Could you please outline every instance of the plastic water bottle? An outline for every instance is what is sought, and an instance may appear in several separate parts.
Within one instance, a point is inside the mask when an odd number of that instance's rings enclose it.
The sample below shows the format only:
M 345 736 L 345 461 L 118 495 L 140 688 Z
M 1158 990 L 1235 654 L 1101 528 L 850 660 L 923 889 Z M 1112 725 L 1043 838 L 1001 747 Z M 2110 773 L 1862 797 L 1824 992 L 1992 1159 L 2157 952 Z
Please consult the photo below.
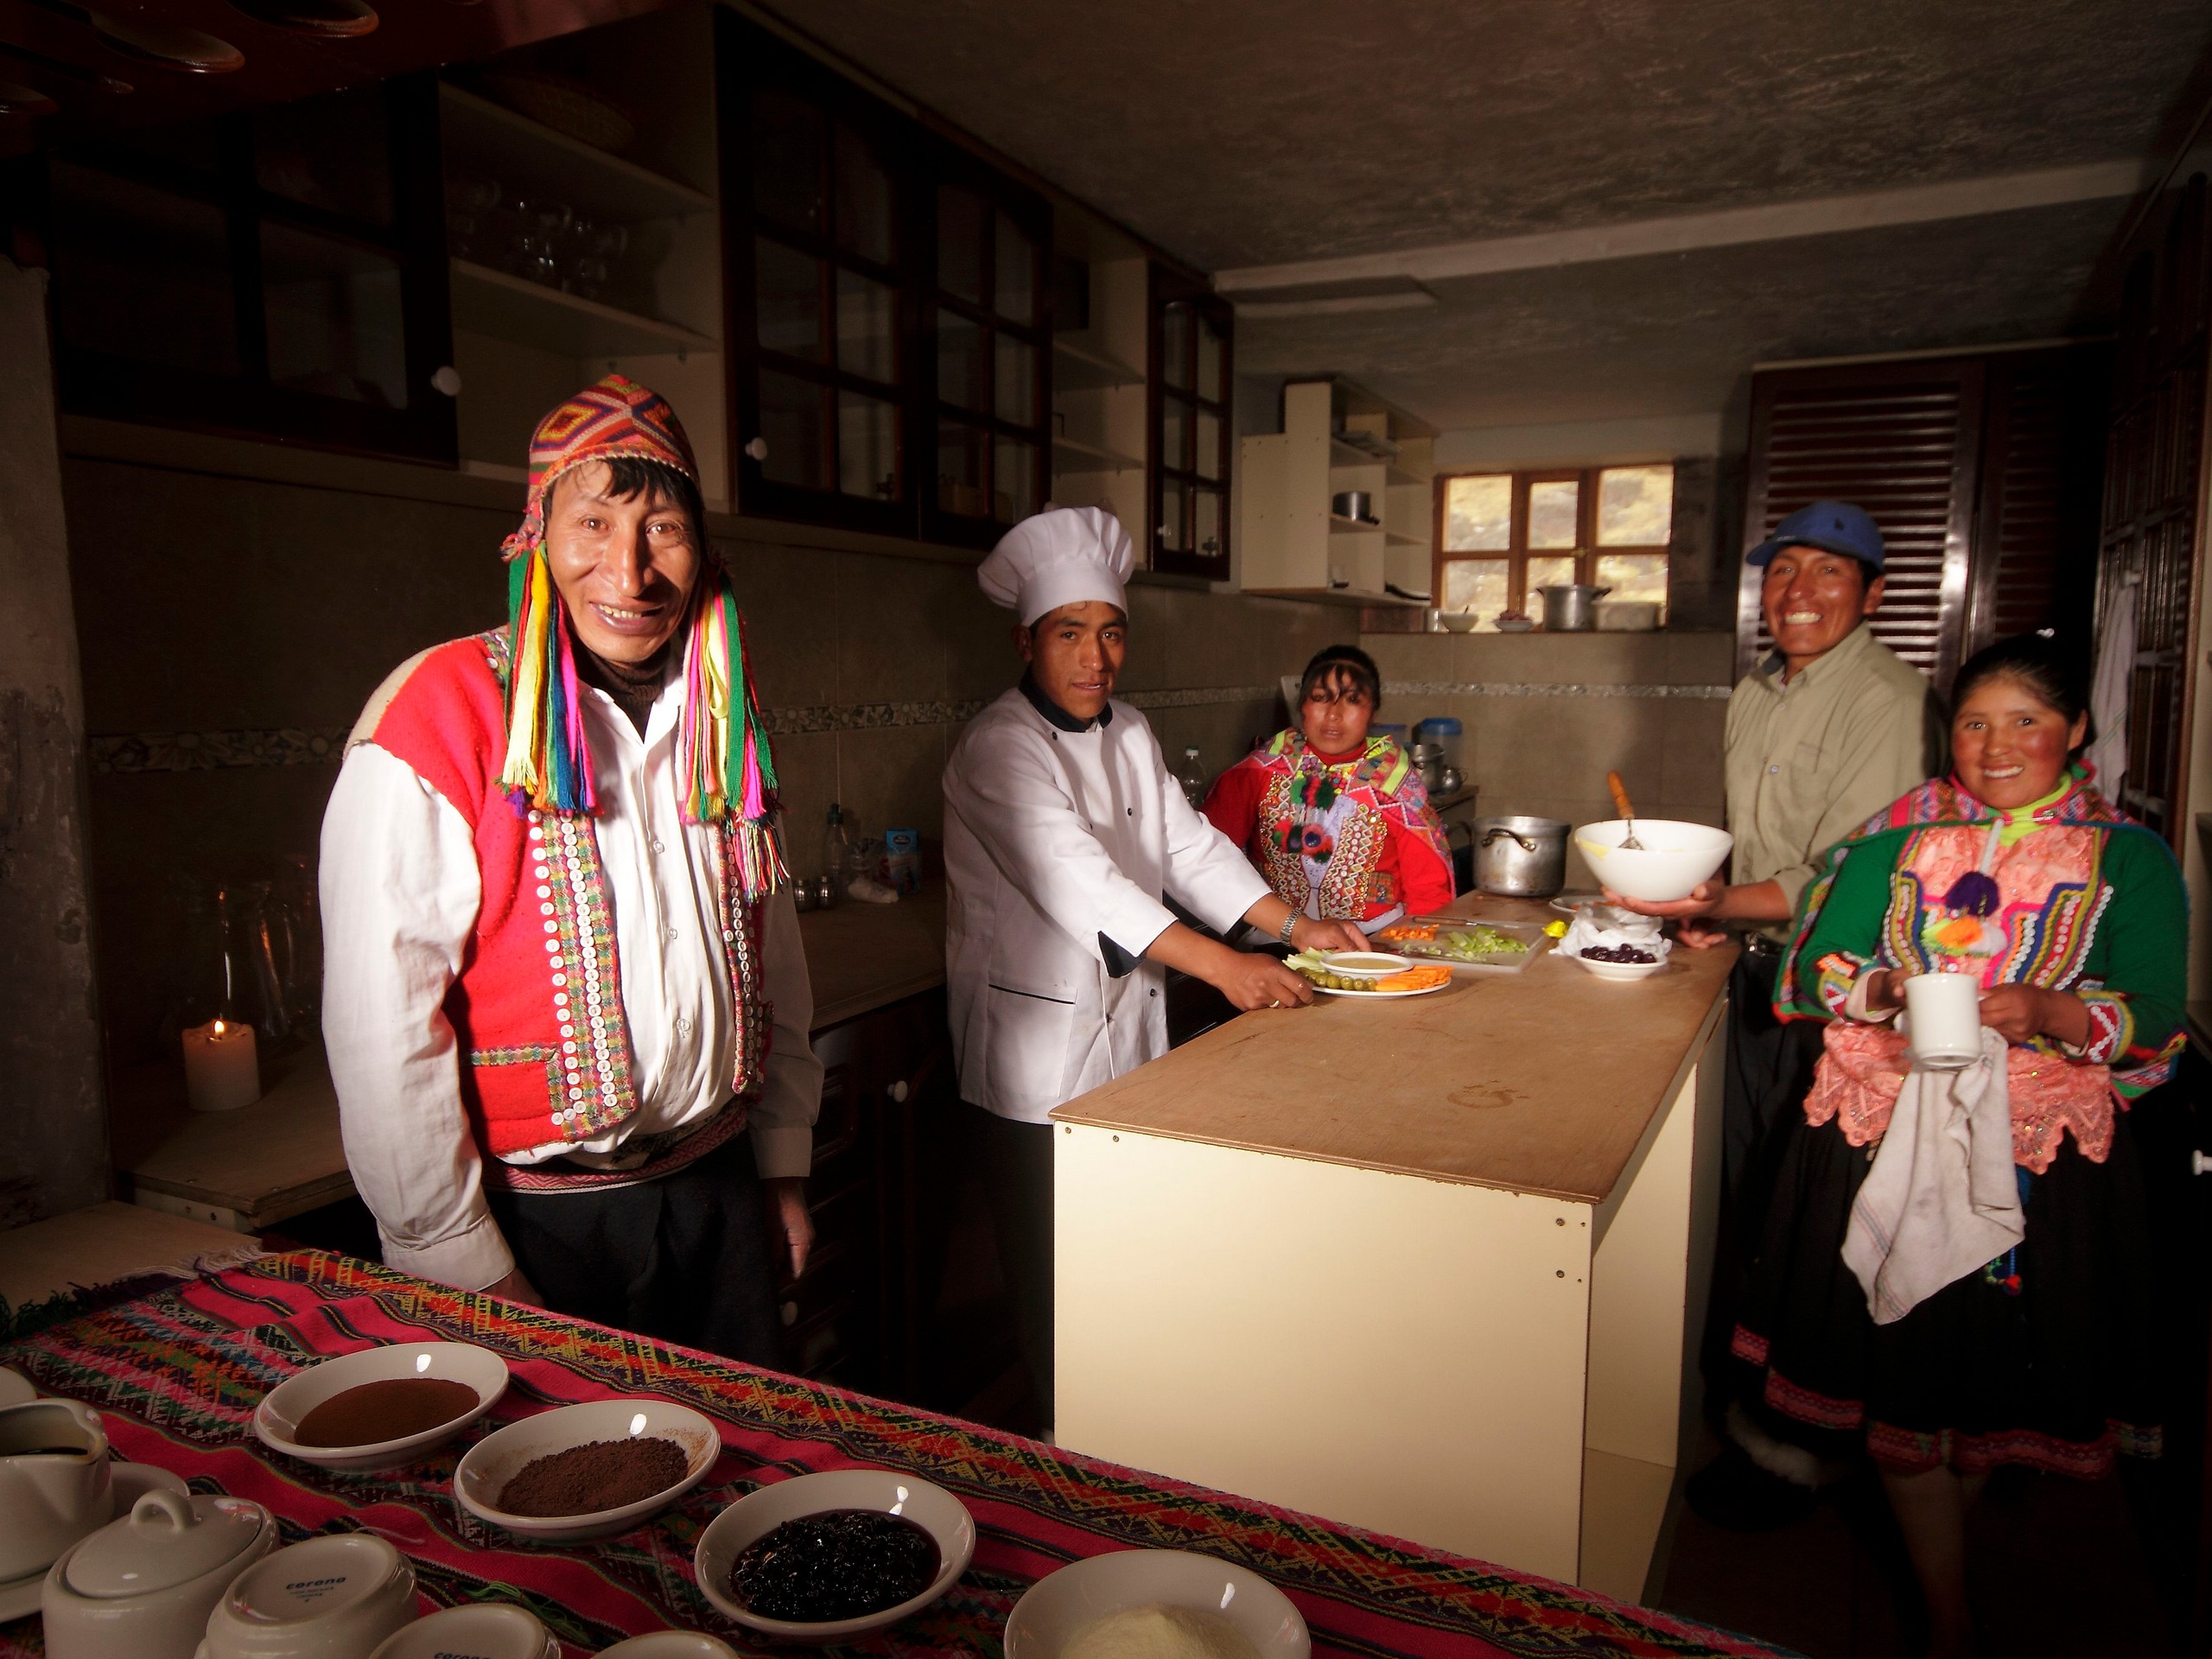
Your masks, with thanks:
M 1184 763 L 1177 774 L 1177 781 L 1193 809 L 1201 807 L 1207 793 L 1210 781 L 1199 760 L 1200 750 L 1196 747 L 1187 747 L 1184 752 Z

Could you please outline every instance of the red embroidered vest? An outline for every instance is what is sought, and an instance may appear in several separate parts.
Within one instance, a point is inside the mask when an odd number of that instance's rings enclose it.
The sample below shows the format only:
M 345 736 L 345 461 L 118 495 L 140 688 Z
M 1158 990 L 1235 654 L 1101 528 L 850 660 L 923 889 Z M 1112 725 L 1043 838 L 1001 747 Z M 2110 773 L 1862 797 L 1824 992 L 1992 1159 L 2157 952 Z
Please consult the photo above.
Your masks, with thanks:
M 517 808 L 497 785 L 505 748 L 504 695 L 510 641 L 505 629 L 435 647 L 402 669 L 378 693 L 354 734 L 398 757 L 443 797 L 472 827 L 482 893 L 476 928 L 444 1006 L 464 1058 L 460 1089 L 480 1144 L 493 1156 L 552 1144 L 580 1142 L 603 1135 L 637 1111 L 613 918 L 591 819 Z M 728 885 L 736 863 L 724 847 L 718 897 L 736 1031 L 734 1092 L 745 1098 L 760 1089 L 770 1016 L 762 991 L 759 907 L 745 906 Z

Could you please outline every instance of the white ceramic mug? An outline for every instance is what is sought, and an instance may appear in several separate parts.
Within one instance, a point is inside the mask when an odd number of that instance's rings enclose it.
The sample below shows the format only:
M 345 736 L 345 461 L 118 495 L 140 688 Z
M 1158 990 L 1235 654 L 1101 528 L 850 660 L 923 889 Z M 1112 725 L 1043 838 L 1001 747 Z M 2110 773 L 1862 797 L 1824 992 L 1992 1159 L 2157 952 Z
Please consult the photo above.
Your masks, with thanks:
M 0 1581 L 41 1573 L 72 1546 L 111 1518 L 110 1446 L 97 1413 L 75 1401 L 47 1398 L 0 1408 Z
M 1917 975 L 1904 982 L 1910 1049 L 1917 1065 L 1932 1069 L 1955 1070 L 1974 1064 L 1982 1054 L 1980 979 L 1971 974 L 1936 972 Z

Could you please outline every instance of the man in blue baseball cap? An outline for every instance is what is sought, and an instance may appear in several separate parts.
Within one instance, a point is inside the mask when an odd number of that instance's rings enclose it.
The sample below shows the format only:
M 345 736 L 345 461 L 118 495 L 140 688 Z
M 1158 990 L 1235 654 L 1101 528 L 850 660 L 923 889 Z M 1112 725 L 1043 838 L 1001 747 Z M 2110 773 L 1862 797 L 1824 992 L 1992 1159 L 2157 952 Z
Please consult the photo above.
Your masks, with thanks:
M 1724 1106 L 1723 1217 L 1707 1333 L 1707 1367 L 1712 1370 L 1732 1319 L 1738 1260 L 1729 1241 L 1754 1241 L 1774 1178 L 1758 1154 L 1774 1122 L 1801 1102 L 1821 1048 L 1819 1027 L 1775 1020 L 1773 988 L 1794 911 L 1823 850 L 1941 768 L 1943 730 L 1929 682 L 1874 638 L 1866 624 L 1884 596 L 1885 544 L 1878 525 L 1859 505 L 1824 499 L 1790 513 L 1745 558 L 1764 571 L 1760 604 L 1774 651 L 1736 686 L 1729 701 L 1725 740 L 1727 820 L 1735 838 L 1729 881 L 1709 880 L 1688 899 L 1663 905 L 1616 899 L 1637 911 L 1675 918 L 1684 944 L 1716 944 L 1738 929 L 1745 950 L 1732 976 L 1730 1053 Z M 1768 1441 L 1746 1421 L 1728 1426 L 1759 1469 L 1739 1452 L 1693 1481 L 1688 1496 L 1709 1519 L 1741 1528 L 1777 1524 L 1812 1503 L 1816 1478 L 1808 1454 Z

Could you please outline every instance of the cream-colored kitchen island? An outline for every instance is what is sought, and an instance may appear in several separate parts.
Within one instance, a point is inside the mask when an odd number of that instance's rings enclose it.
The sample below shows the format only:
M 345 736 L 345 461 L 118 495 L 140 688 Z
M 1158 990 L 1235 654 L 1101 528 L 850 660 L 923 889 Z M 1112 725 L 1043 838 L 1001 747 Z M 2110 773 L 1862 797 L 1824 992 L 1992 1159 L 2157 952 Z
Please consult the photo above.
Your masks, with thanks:
M 1691 1409 L 1716 1198 L 1727 976 L 1734 950 L 1677 950 L 1663 972 L 1639 982 L 1608 982 L 1548 952 L 1514 976 L 1459 975 L 1446 991 L 1401 1000 L 1321 996 L 1313 1007 L 1247 1014 L 1059 1109 L 1056 1119 L 1056 1432 L 1059 1446 L 1636 1599 L 1642 1597 Z M 1487 919 L 1550 920 L 1546 906 L 1471 894 L 1450 913 Z

